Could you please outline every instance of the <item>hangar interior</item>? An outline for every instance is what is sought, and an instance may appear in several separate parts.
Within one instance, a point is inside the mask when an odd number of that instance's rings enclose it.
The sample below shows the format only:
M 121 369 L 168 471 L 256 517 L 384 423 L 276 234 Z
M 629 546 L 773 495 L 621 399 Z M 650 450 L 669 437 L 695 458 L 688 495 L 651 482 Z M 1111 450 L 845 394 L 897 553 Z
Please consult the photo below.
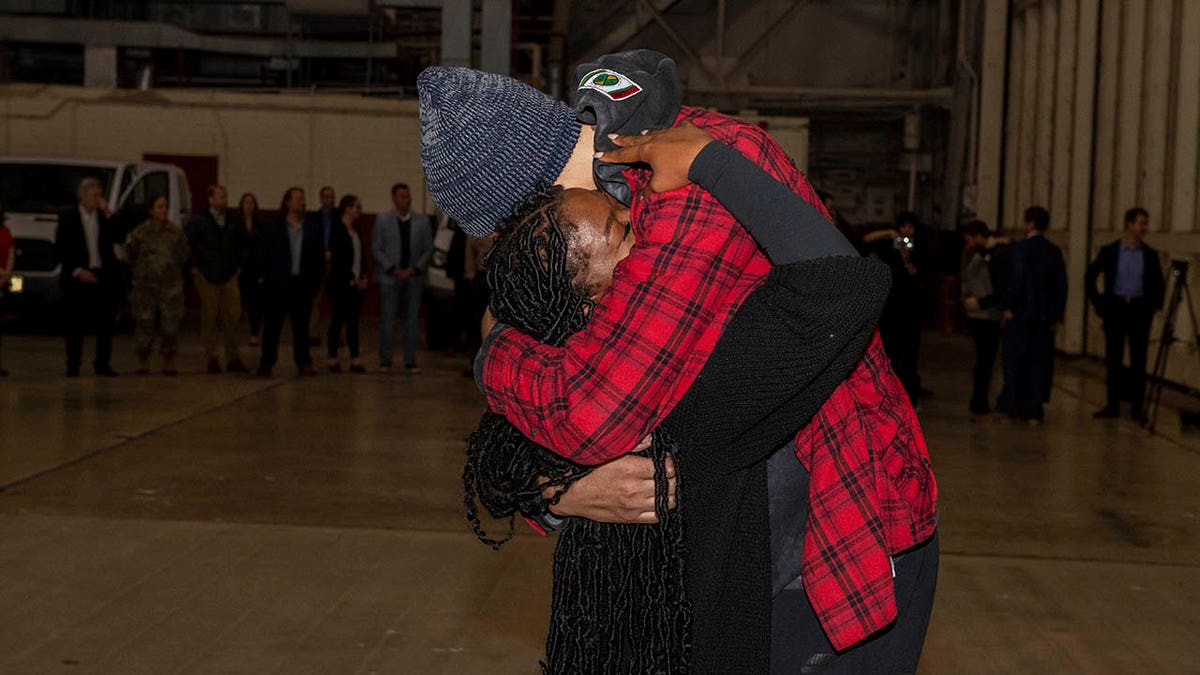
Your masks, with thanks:
M 606 53 L 644 47 L 664 52 L 677 62 L 687 104 L 736 115 L 767 130 L 858 236 L 893 226 L 902 211 L 918 214 L 930 245 L 921 370 L 932 396 L 918 410 L 939 480 L 942 563 L 937 599 L 920 672 L 1194 672 L 1200 662 L 1194 606 L 1200 599 L 1200 435 L 1177 419 L 1200 407 L 1200 335 L 1188 295 L 1152 320 L 1149 362 L 1165 358 L 1159 428 L 1152 434 L 1129 421 L 1093 421 L 1090 414 L 1105 401 L 1105 327 L 1085 293 L 1085 271 L 1102 246 L 1122 237 L 1126 209 L 1144 207 L 1172 298 L 1200 262 L 1200 3 L 1187 0 L 482 0 L 0 0 L 0 161 L 111 160 L 176 164 L 187 174 L 186 216 L 202 213 L 209 183 L 257 194 L 270 213 L 288 186 L 303 186 L 313 207 L 321 185 L 360 196 L 365 218 L 391 210 L 390 185 L 411 184 L 414 212 L 439 215 L 422 175 L 416 77 L 429 65 L 459 65 L 510 75 L 557 98 L 569 98 L 578 66 Z M 0 381 L 0 626 L 0 672 L 346 672 L 534 673 L 544 645 L 553 540 L 518 526 L 516 539 L 498 554 L 475 542 L 461 515 L 462 444 L 485 404 L 463 369 L 468 359 L 423 341 L 421 376 L 219 379 L 203 373 L 198 304 L 192 293 L 180 349 L 183 375 L 175 380 L 63 380 L 55 322 L 29 324 L 0 304 L 0 354 L 13 375 Z M 1062 325 L 1053 338 L 1059 357 L 1046 423 L 1038 428 L 968 418 L 972 352 L 960 306 L 961 226 L 975 219 L 1017 238 L 1025 209 L 1037 204 L 1050 211 L 1049 237 L 1063 252 L 1069 287 Z M 17 272 L 49 274 L 58 266 L 28 242 Z M 368 290 L 364 334 L 370 355 L 379 323 L 376 297 Z M 117 335 L 115 368 L 133 371 L 133 337 Z M 428 322 L 453 284 L 426 299 Z M 16 199 L 21 188 L 5 173 L 4 199 Z

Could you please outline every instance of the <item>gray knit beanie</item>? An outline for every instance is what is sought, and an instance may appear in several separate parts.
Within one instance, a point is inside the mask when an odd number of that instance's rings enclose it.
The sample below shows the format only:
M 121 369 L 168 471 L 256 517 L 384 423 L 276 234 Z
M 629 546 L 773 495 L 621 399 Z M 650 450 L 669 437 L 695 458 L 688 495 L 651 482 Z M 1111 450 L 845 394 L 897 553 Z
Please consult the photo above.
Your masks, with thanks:
M 456 67 L 430 67 L 418 76 L 422 166 L 433 201 L 471 236 L 487 236 L 537 184 L 556 180 L 575 148 L 581 127 L 568 105 L 507 76 Z

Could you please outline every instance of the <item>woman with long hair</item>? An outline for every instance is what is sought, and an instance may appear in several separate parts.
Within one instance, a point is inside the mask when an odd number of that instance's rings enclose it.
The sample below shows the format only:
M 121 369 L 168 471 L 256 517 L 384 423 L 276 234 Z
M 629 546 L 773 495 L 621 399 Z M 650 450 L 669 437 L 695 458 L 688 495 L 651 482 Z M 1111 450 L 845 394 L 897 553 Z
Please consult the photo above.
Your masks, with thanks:
M 346 194 L 340 201 L 329 237 L 329 248 L 330 264 L 325 290 L 330 297 L 332 317 L 327 337 L 328 351 L 328 369 L 334 373 L 342 372 L 338 355 L 339 341 L 344 327 L 351 360 L 349 370 L 353 373 L 366 373 L 360 359 L 359 342 L 359 320 L 368 278 L 366 249 L 355 224 L 362 212 L 361 202 L 355 195 Z
M 255 252 L 258 245 L 261 226 L 258 201 L 255 193 L 247 192 L 240 197 L 238 210 L 241 223 L 246 229 L 245 248 L 242 267 L 239 276 L 239 287 L 243 308 L 243 315 L 249 323 L 249 342 L 251 346 L 259 345 L 263 316 L 263 304 L 259 273 L 256 263 Z

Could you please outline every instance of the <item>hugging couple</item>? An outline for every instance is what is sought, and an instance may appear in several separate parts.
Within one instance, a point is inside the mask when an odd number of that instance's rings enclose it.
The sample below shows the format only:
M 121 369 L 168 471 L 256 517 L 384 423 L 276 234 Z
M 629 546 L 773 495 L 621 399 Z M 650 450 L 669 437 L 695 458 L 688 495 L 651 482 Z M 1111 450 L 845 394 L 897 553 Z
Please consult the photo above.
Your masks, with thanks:
M 476 360 L 476 378 L 489 406 L 469 441 L 464 483 L 467 513 L 479 539 L 497 547 L 507 538 L 492 538 L 479 523 L 479 507 L 502 519 L 521 514 L 539 532 L 557 528 L 551 618 L 543 667 L 547 673 L 915 673 L 931 611 L 938 565 L 936 486 L 919 422 L 882 349 L 876 326 L 891 280 L 887 267 L 859 256 L 833 225 L 811 185 L 764 130 L 732 117 L 684 105 L 674 61 L 650 50 L 610 54 L 580 68 L 570 107 L 510 78 L 461 68 L 431 67 L 420 75 L 421 155 L 431 196 L 470 236 L 495 238 L 484 267 L 491 294 L 487 336 Z

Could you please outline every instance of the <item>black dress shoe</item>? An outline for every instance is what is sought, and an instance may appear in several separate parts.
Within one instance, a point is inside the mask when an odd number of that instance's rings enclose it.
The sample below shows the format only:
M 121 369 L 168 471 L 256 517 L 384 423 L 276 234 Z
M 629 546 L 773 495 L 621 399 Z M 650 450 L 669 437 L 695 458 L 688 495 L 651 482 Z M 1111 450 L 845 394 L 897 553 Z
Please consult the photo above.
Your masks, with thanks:
M 65 375 L 70 378 L 79 377 L 80 373 L 79 368 L 68 368 Z
M 1139 410 L 1133 412 L 1132 416 L 1132 420 L 1142 426 L 1146 426 L 1149 424 L 1149 420 L 1148 415 L 1143 411 Z
M 249 371 L 240 360 L 231 362 L 226 366 L 226 372 L 231 373 L 246 373 Z
M 96 375 L 103 377 L 117 377 L 118 373 L 109 366 L 105 366 L 101 367 L 96 367 L 95 370 Z
M 1093 419 L 1110 419 L 1119 417 L 1120 413 L 1119 409 L 1117 407 L 1110 405 L 1106 405 L 1092 415 Z
M 260 366 L 257 369 L 256 373 L 257 377 L 268 378 L 272 376 L 272 367 Z

